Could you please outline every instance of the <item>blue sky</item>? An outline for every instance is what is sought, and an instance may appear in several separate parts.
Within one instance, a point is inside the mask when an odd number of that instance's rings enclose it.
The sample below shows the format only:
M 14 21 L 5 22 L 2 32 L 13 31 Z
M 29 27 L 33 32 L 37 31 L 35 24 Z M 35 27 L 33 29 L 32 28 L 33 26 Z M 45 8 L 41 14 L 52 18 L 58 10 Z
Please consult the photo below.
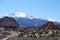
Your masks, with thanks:
M 3 13 L 11 13 L 24 12 L 30 15 L 35 16 L 41 17 L 44 18 L 51 18 L 55 20 L 60 20 L 60 0 L 0 0 L 0 14 Z

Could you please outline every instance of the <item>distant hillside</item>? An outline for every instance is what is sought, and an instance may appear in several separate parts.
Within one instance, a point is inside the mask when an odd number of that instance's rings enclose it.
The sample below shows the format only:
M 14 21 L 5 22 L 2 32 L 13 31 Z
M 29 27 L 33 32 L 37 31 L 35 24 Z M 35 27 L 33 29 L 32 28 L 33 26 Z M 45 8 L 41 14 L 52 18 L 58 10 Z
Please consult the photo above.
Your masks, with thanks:
M 1 27 L 6 26 L 15 26 L 19 27 L 17 26 L 21 27 L 25 27 L 29 26 L 30 27 L 41 26 L 41 25 L 46 23 L 50 21 L 48 20 L 47 20 L 40 18 L 35 18 L 31 19 L 32 17 L 31 18 L 25 17 L 24 18 L 20 17 L 7 17 L 9 16 L 1 18 L 0 19 L 0 26 L 3 26 Z M 52 21 L 50 22 L 53 22 L 54 25 L 56 25 L 60 24 L 60 22 L 53 21 L 55 22 Z
M 26 17 L 26 18 L 17 17 L 15 18 L 18 23 L 19 24 L 24 27 L 29 26 L 38 26 L 46 23 L 50 21 L 48 20 L 46 20 L 41 18 L 39 19 L 35 18 L 31 19 Z M 60 22 L 54 21 L 52 21 L 54 25 L 56 25 L 60 24 Z

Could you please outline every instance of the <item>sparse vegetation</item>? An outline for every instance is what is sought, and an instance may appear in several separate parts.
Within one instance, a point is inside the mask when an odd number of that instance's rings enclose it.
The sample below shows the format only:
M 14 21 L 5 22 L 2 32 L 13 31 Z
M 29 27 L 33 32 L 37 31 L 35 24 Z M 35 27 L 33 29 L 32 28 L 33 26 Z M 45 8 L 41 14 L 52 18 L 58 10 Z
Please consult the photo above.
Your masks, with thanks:
M 43 37 L 41 38 L 46 37 L 60 37 L 60 30 L 56 29 L 51 29 L 53 28 L 48 29 L 50 28 L 46 28 L 38 29 L 40 28 L 37 29 L 35 28 L 30 31 L 22 30 L 21 31 L 17 28 L 18 29 L 14 29 L 8 28 L 10 29 L 6 28 L 0 28 L 0 39 L 2 39 L 6 38 L 9 39 L 7 37 L 9 36 L 13 37 L 11 36 L 15 37 L 14 36 L 17 38 L 21 38 L 22 36 L 22 38 L 27 37 L 35 37 L 36 38 L 41 37 L 39 38 Z M 9 38 L 10 38 L 11 37 L 9 37 Z

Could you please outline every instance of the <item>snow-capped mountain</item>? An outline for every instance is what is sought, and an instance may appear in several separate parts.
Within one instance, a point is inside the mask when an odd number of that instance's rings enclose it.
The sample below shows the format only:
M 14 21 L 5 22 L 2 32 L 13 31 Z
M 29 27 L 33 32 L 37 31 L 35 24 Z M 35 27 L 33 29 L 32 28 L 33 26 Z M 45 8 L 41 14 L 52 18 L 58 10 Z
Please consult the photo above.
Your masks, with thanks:
M 55 25 L 56 24 L 59 24 L 60 22 L 58 22 L 54 20 L 53 20 L 50 18 L 46 18 L 34 17 L 27 14 L 23 12 L 20 12 L 18 13 L 6 14 L 0 14 L 0 16 L 1 18 L 7 16 L 15 18 L 18 23 L 22 26 L 38 26 L 45 23 L 49 21 L 53 21 Z

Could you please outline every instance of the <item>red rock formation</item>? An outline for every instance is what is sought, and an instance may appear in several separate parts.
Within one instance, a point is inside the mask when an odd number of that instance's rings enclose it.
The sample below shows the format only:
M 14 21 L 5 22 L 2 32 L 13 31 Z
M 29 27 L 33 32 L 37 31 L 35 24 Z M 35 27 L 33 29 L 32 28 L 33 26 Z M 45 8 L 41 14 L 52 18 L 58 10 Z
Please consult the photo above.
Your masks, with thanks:
M 43 27 L 46 28 L 44 27 L 51 28 L 58 28 L 58 26 L 54 25 L 53 22 L 50 21 L 48 22 L 47 23 L 42 25 L 42 27 Z
M 17 22 L 16 22 L 14 18 L 10 17 L 3 17 L 5 18 L 1 18 L 0 21 L 0 26 L 3 27 L 20 27 Z
M 33 29 L 30 27 L 27 27 L 24 29 L 28 31 L 31 30 Z

